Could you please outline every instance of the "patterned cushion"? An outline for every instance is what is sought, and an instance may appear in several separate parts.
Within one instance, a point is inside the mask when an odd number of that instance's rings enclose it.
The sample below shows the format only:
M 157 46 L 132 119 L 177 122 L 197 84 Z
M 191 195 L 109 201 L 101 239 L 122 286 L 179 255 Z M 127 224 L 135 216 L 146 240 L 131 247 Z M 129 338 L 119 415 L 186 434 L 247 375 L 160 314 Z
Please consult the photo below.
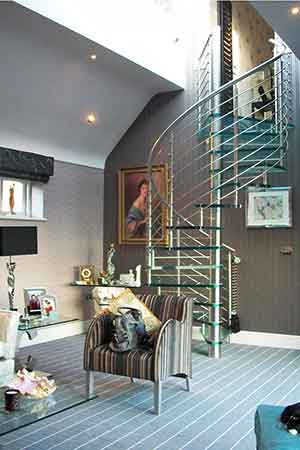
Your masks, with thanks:
M 101 345 L 89 351 L 90 352 L 89 365 L 89 369 L 118 375 L 151 380 L 154 380 L 154 364 L 152 351 L 137 350 L 121 353 L 111 351 L 107 345 Z

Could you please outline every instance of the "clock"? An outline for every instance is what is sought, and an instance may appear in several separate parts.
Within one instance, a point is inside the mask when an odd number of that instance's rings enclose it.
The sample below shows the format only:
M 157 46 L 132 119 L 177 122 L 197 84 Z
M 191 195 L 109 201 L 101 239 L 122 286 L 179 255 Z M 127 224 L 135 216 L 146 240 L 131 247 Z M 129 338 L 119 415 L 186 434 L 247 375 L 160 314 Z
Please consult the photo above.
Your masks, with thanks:
M 80 271 L 79 269 L 80 275 L 80 279 L 83 283 L 88 284 L 94 284 L 94 279 L 95 267 L 92 265 L 87 265 L 83 266 L 80 266 Z

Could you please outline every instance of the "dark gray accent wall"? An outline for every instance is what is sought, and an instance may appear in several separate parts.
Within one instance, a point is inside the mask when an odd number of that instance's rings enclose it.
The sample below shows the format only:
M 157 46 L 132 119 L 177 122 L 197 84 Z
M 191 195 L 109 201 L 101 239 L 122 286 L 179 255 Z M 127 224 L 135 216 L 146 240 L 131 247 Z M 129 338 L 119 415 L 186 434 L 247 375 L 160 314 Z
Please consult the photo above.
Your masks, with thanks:
M 287 186 L 293 186 L 293 229 L 245 229 L 245 211 L 231 211 L 230 218 L 227 210 L 225 220 L 224 241 L 230 243 L 238 252 L 242 259 L 241 268 L 241 292 L 240 313 L 242 329 L 264 332 L 269 332 L 300 335 L 300 327 L 300 215 L 299 207 L 300 193 L 300 90 L 300 62 L 295 58 L 292 69 L 293 75 L 293 94 L 291 100 L 293 104 L 295 129 L 290 131 L 289 144 L 288 170 L 286 174 L 273 176 L 270 179 L 272 185 Z M 280 249 L 284 247 L 292 247 L 293 251 L 292 255 L 282 255 Z
M 273 185 L 293 185 L 293 203 L 294 225 L 292 229 L 262 229 L 250 230 L 245 227 L 245 210 L 227 211 L 224 220 L 225 225 L 224 242 L 235 247 L 242 260 L 241 267 L 241 298 L 239 309 L 242 329 L 254 331 L 293 334 L 300 334 L 300 300 L 299 295 L 300 275 L 300 238 L 299 234 L 300 214 L 298 206 L 300 194 L 300 127 L 290 131 L 290 144 L 289 169 L 287 174 L 272 178 Z M 117 173 L 120 168 L 145 165 L 151 145 L 169 123 L 190 104 L 194 102 L 192 85 L 191 83 L 186 91 L 173 96 L 161 95 L 153 98 L 108 158 L 106 164 L 104 182 L 104 241 L 106 250 L 110 242 L 117 244 L 118 235 L 117 224 L 118 203 L 117 194 Z M 141 247 L 117 246 L 116 263 L 118 272 L 126 272 L 140 262 L 145 265 L 145 249 Z M 296 62 L 293 68 L 294 78 L 293 98 L 295 109 L 295 124 L 300 124 L 300 106 L 299 95 L 300 63 Z M 280 247 L 291 246 L 294 253 L 290 256 L 280 254 Z
M 84 288 L 70 286 L 70 282 L 74 281 L 74 267 L 85 264 L 94 264 L 101 265 L 102 257 L 103 227 L 102 223 L 103 211 L 103 170 L 55 161 L 55 174 L 45 186 L 45 205 L 47 222 L 0 221 L 0 225 L 38 225 L 38 255 L 28 256 L 18 256 L 13 259 L 17 262 L 16 273 L 16 302 L 22 313 L 24 304 L 23 293 L 23 287 L 44 287 L 58 298 L 58 311 L 65 315 L 81 318 L 85 318 L 91 315 L 90 306 L 86 301 Z M 2 257 L 0 261 L 0 306 L 8 306 L 6 283 L 6 258 Z

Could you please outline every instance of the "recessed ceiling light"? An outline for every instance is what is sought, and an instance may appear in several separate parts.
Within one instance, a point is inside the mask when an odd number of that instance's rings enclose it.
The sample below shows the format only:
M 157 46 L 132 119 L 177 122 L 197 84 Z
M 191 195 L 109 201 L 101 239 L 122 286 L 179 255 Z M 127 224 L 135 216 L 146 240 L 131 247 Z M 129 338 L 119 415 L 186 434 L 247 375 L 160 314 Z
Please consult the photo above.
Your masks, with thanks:
M 298 15 L 300 12 L 300 7 L 296 6 L 296 7 L 291 8 L 291 14 L 296 15 Z
M 96 117 L 94 113 L 91 113 L 87 115 L 87 122 L 90 124 L 94 124 L 96 121 Z
M 97 59 L 97 55 L 95 54 L 91 54 L 90 56 L 90 60 L 95 61 Z

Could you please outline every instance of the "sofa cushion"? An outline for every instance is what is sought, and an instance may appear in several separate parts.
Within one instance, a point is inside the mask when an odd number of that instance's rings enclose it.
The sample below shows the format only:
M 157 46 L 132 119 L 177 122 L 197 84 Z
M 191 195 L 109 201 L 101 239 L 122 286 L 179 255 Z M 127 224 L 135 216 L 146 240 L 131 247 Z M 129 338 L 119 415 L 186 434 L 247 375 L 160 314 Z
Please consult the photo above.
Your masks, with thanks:
M 0 341 L 0 359 L 3 358 L 8 358 L 9 352 L 9 344 L 5 342 Z
M 255 430 L 257 442 L 257 450 L 300 450 L 300 435 L 293 436 L 286 430 L 284 425 L 280 422 L 280 416 L 285 407 L 270 405 L 259 405 L 256 411 L 255 418 Z

